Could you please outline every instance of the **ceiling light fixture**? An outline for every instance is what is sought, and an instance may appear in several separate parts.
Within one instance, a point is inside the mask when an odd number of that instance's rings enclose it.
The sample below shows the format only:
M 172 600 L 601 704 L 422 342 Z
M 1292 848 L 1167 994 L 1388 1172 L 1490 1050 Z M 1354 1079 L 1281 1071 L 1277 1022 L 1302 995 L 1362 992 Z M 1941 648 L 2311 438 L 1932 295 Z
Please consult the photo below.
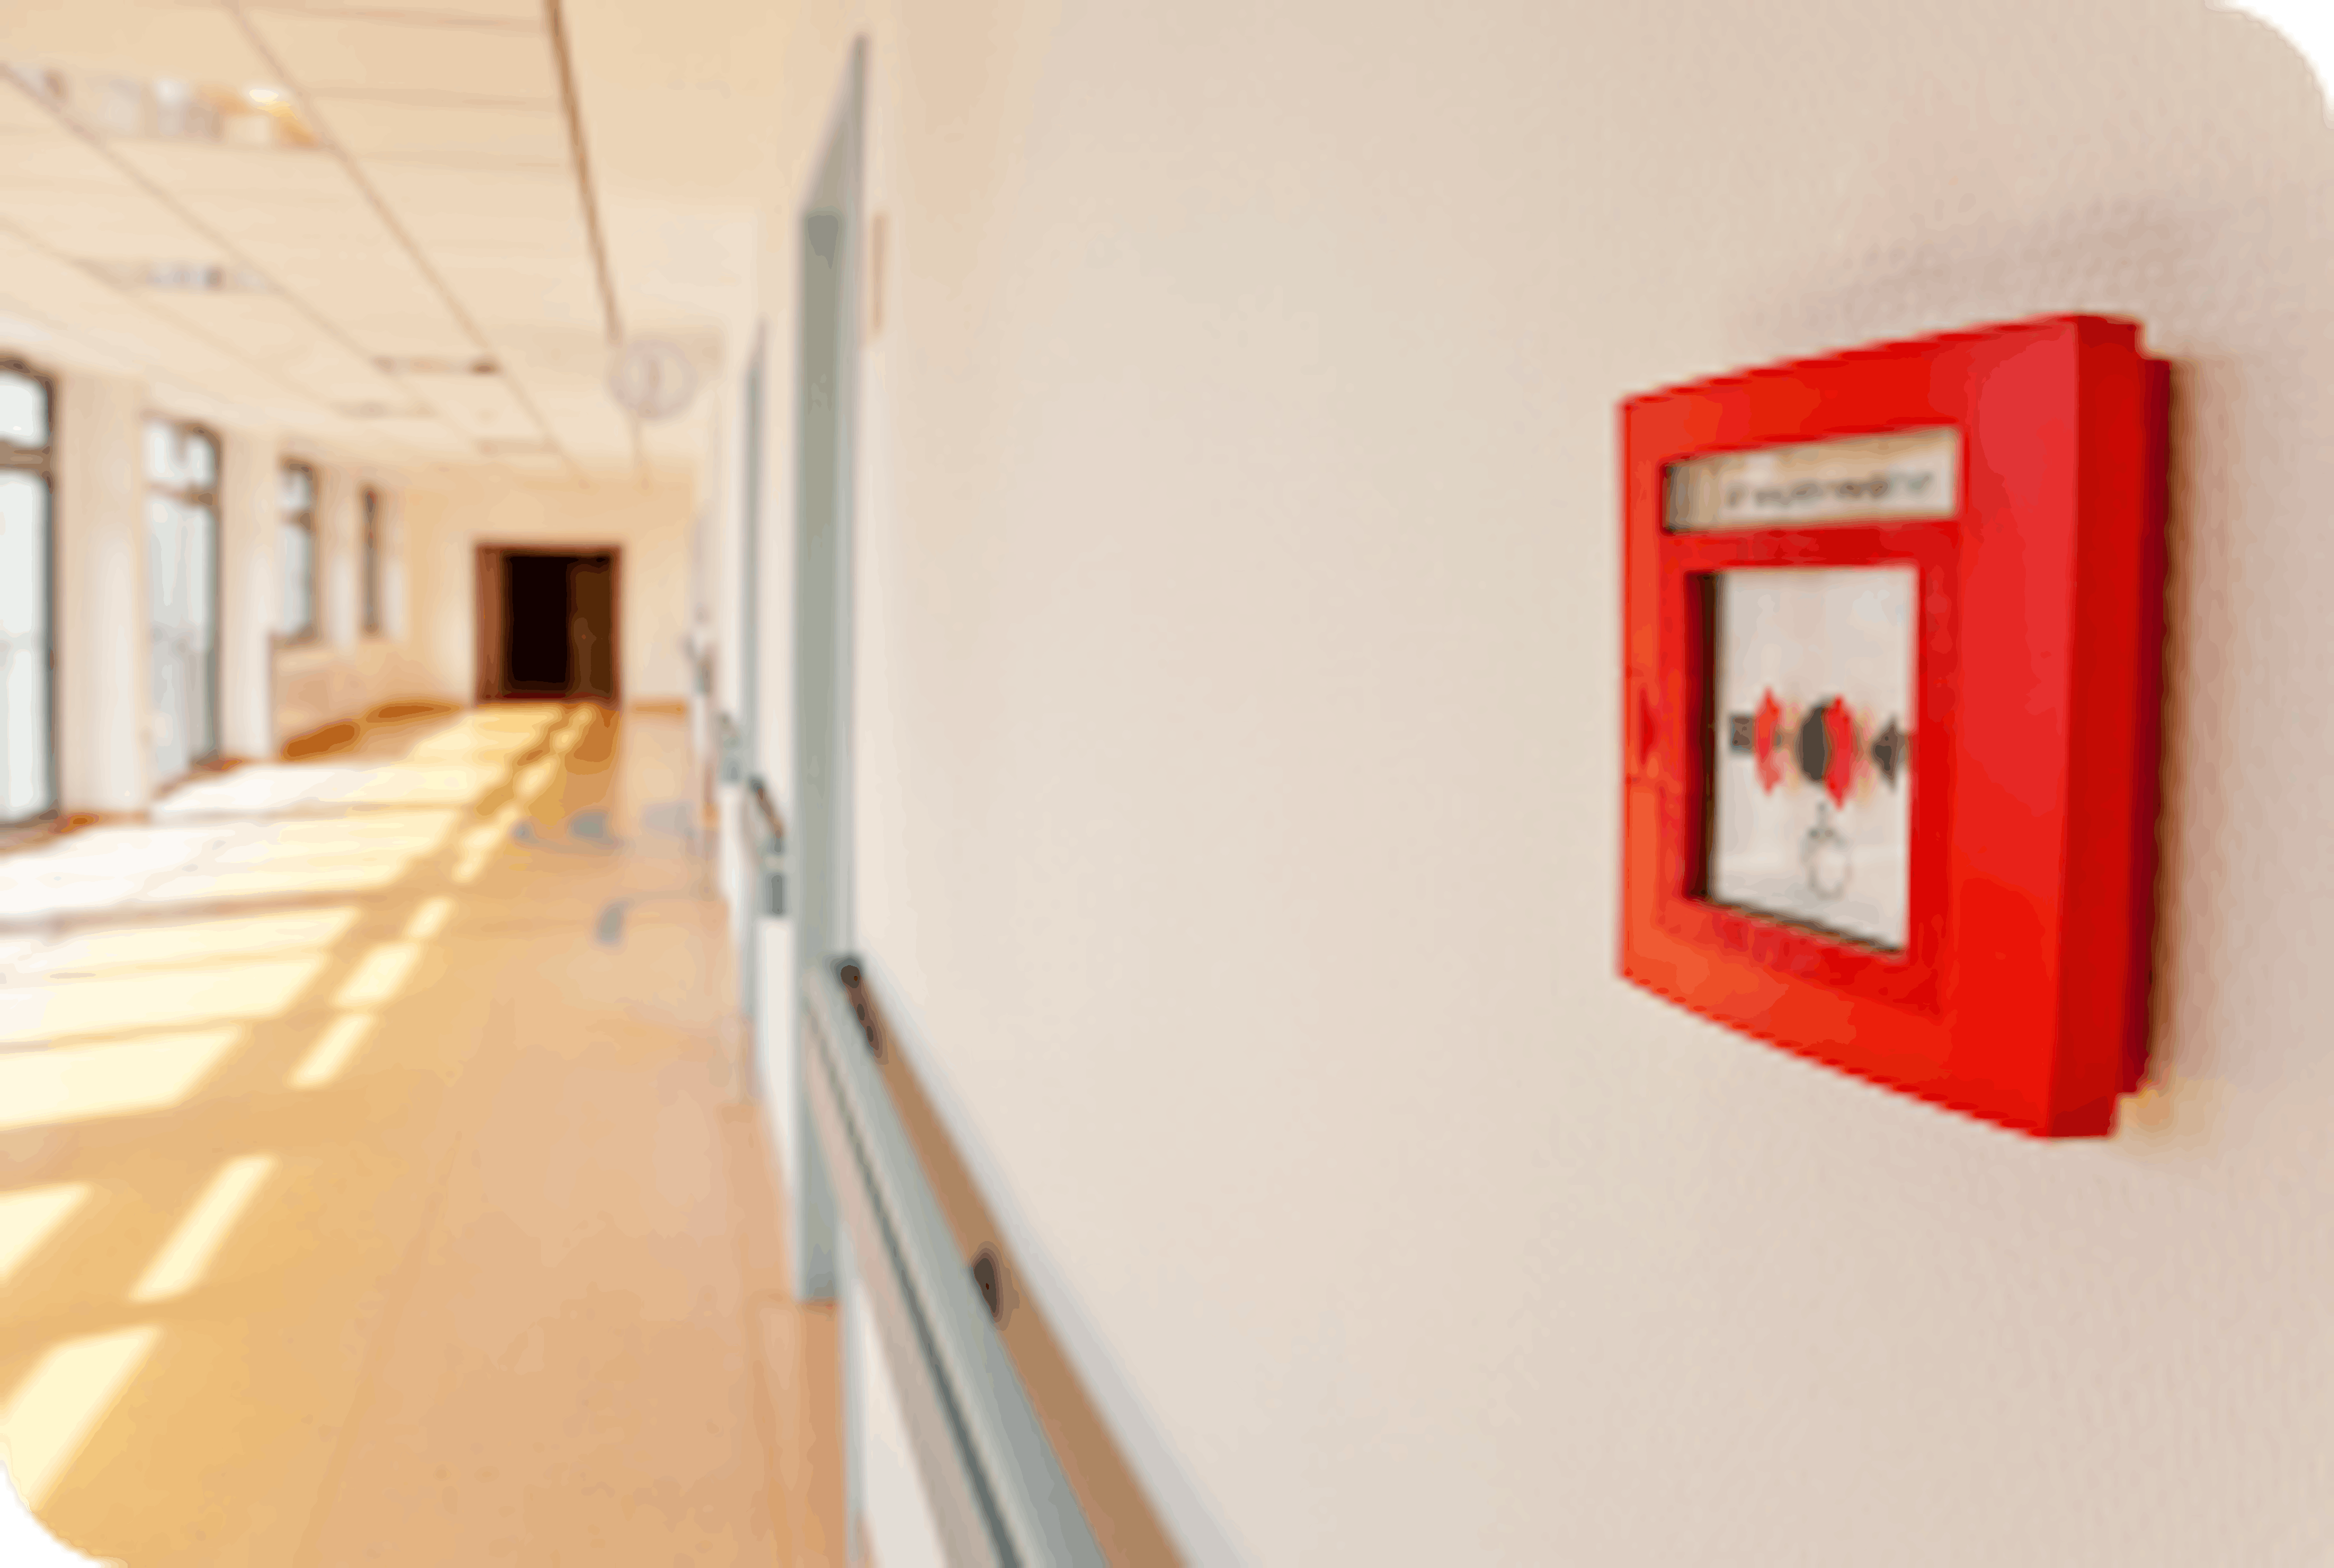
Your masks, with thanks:
M 183 140 L 259 149 L 302 149 L 318 147 L 320 139 L 285 90 L 272 87 L 234 88 L 165 78 L 142 80 L 9 63 L 0 70 L 49 107 L 93 134 L 112 138 Z
M 364 420 L 397 418 L 423 419 L 432 417 L 428 409 L 418 406 L 405 406 L 378 401 L 364 401 L 335 406 L 334 412 L 343 418 Z
M 462 358 L 418 356 L 380 356 L 374 361 L 376 367 L 386 373 L 402 376 L 492 376 L 500 372 L 497 362 L 489 357 Z
M 83 264 L 92 271 L 121 288 L 178 293 L 259 293 L 274 292 L 272 284 L 263 274 L 246 267 L 205 262 L 170 261 L 90 261 Z

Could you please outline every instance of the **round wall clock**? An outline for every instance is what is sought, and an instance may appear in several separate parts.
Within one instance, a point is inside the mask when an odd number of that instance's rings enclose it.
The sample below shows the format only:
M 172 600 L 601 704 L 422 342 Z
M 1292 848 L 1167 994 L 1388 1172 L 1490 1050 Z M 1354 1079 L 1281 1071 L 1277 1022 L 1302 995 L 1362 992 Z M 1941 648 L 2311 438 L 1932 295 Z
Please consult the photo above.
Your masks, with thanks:
M 694 361 L 681 346 L 665 339 L 641 338 L 624 344 L 611 370 L 609 385 L 612 395 L 623 409 L 644 421 L 657 421 L 675 417 L 686 409 L 698 390 L 699 377 Z

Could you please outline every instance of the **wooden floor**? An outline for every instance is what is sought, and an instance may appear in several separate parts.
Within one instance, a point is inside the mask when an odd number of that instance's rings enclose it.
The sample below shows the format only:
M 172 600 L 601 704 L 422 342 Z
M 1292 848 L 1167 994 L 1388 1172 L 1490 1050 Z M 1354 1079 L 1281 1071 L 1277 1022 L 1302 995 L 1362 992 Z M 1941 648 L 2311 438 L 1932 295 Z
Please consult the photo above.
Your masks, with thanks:
M 0 1446 L 19 1491 L 63 1541 L 134 1568 L 617 1563 L 632 1568 L 842 1562 L 839 1411 L 832 1310 L 786 1300 L 769 1164 L 742 1068 L 725 913 L 698 840 L 680 720 L 541 703 L 376 727 L 340 753 L 200 779 L 171 795 L 149 824 L 99 826 L 0 857 Z

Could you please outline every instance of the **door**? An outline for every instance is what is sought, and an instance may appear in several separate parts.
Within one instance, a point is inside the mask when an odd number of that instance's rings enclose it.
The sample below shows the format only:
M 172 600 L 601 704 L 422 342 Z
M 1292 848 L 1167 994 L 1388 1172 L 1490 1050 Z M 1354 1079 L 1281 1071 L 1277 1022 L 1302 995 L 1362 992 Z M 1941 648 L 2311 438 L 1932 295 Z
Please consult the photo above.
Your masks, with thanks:
M 477 547 L 476 589 L 477 699 L 586 700 L 613 705 L 621 701 L 621 549 L 584 550 L 484 544 Z
M 531 552 L 509 552 L 505 558 L 506 605 L 505 686 L 501 695 L 513 697 L 564 698 L 573 691 L 573 665 L 577 640 L 571 592 L 572 557 Z
M 508 632 L 504 620 L 506 588 L 504 579 L 504 553 L 498 546 L 480 545 L 477 547 L 475 590 L 475 612 L 476 701 L 493 701 L 504 697 L 504 663 Z
M 574 698 L 612 704 L 617 700 L 614 563 L 610 556 L 576 557 L 570 565 L 568 585 L 571 636 L 570 695 Z

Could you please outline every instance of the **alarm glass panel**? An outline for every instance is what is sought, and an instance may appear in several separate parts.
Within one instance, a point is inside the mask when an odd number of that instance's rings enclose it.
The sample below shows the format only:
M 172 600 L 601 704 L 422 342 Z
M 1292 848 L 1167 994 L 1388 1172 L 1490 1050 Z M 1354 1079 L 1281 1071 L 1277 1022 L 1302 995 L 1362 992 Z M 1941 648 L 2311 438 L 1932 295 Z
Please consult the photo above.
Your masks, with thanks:
M 1716 573 L 1712 647 L 1715 718 L 1706 895 L 1712 900 L 1895 951 L 1905 945 L 1909 914 L 1909 851 L 1916 657 L 1914 633 L 1917 572 L 1907 566 L 1733 571 Z

